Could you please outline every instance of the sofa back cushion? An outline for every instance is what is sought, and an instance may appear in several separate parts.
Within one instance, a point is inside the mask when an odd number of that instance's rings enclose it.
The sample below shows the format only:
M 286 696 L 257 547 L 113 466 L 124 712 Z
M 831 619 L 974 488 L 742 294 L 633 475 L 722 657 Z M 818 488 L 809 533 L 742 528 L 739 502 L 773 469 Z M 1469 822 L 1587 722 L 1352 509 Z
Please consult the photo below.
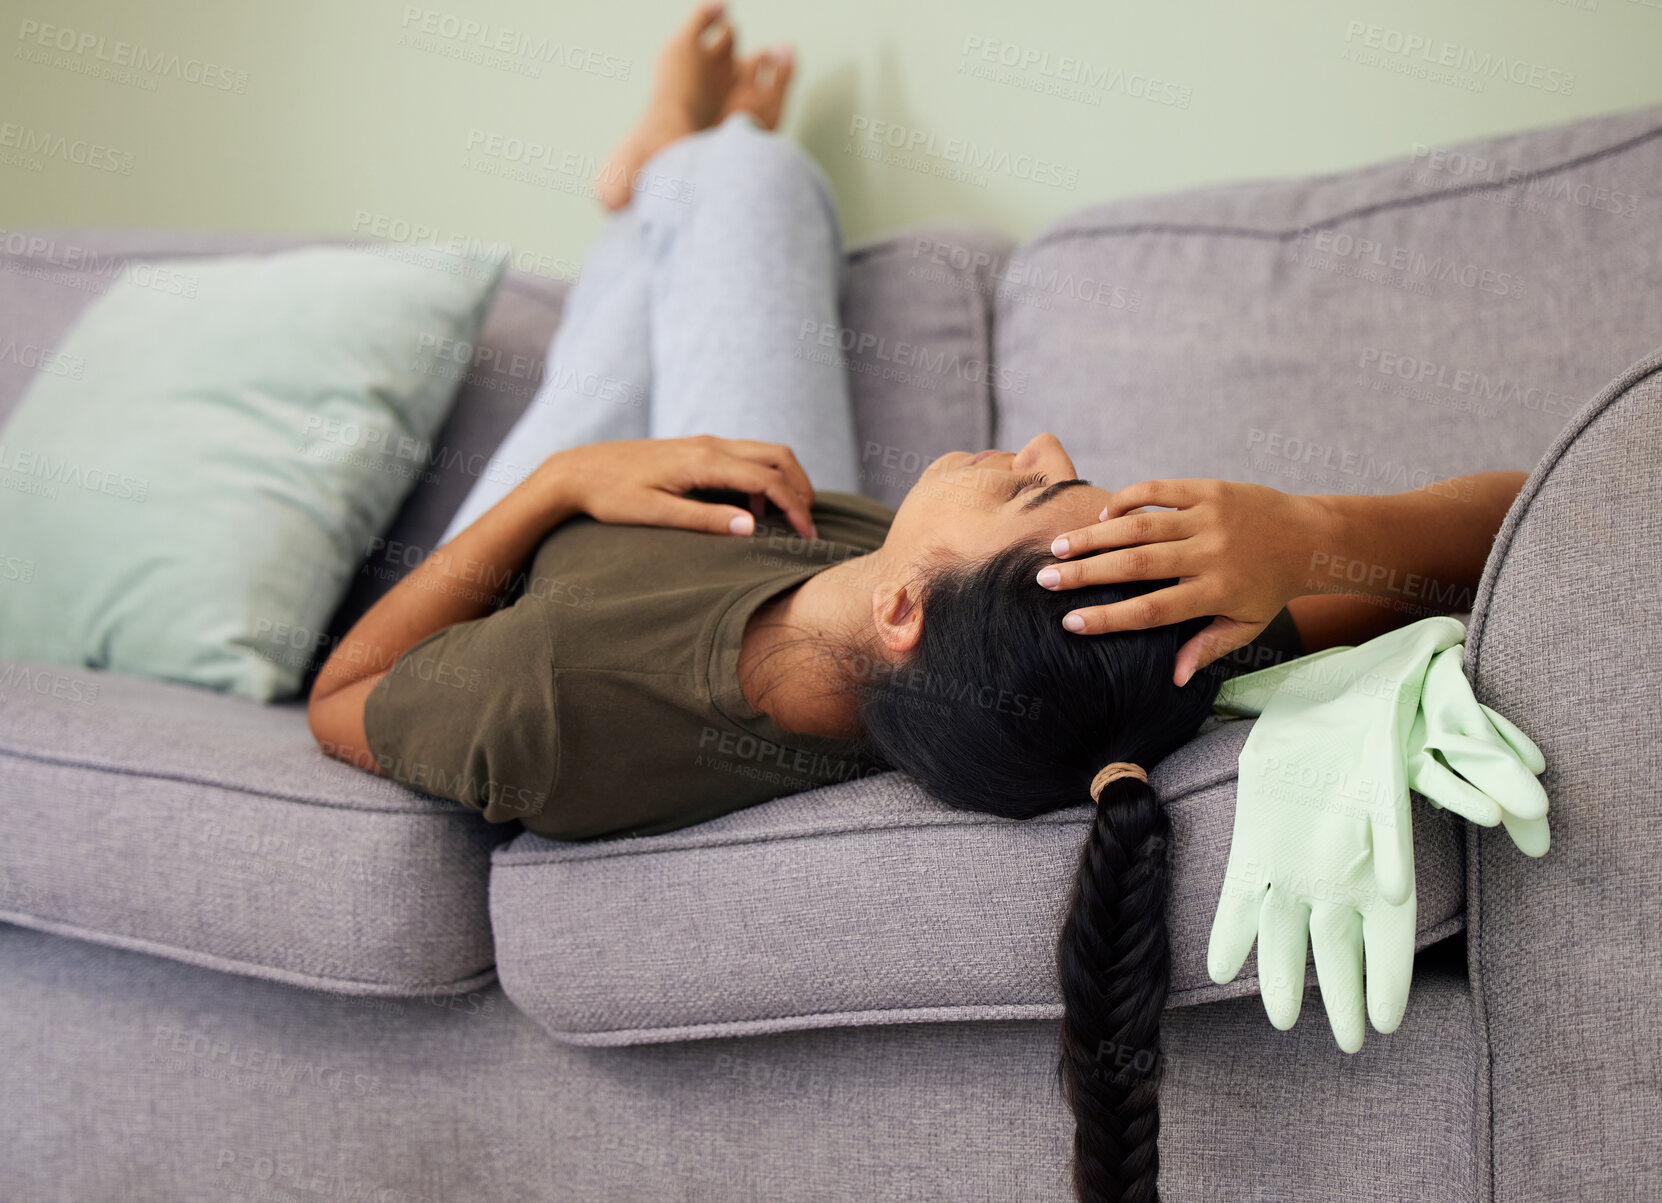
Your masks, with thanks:
M 948 449 L 989 446 L 993 409 L 986 368 L 991 350 L 989 266 L 1012 245 L 1003 234 L 971 227 L 924 228 L 850 252 L 839 331 L 803 330 L 803 352 L 842 356 L 847 364 L 861 456 L 861 492 L 892 504 L 897 503 L 930 459 Z M 565 286 L 519 277 L 520 290 L 491 313 L 451 416 L 434 441 L 435 455 L 391 527 L 368 545 L 357 582 L 335 617 L 331 633 L 340 634 L 432 550 L 495 449 L 534 396 L 563 301 Z M 944 265 L 933 262 L 928 249 L 940 245 L 964 249 Z
M 995 321 L 999 444 L 1011 449 L 1044 429 L 1058 434 L 1083 475 L 1110 489 L 1157 477 L 1203 476 L 1254 481 L 1296 493 L 1388 493 L 1480 469 L 1529 469 L 1563 426 L 1610 378 L 1658 343 L 1658 300 L 1662 290 L 1662 106 L 1448 148 L 1419 147 L 1405 159 L 1323 177 L 1250 183 L 1102 204 L 1063 221 L 1022 248 L 1004 265 Z
M 947 450 L 983 448 L 992 445 L 991 314 L 997 268 L 1014 244 L 1007 236 L 978 226 L 946 225 L 920 228 L 849 252 L 840 330 L 803 332 L 804 352 L 841 356 L 847 364 L 860 448 L 862 492 L 895 505 L 930 460 Z M 505 277 L 473 352 L 455 366 L 461 387 L 447 419 L 431 442 L 412 451 L 407 468 L 415 481 L 394 521 L 370 536 L 351 587 L 326 631 L 317 632 L 309 667 L 313 674 L 338 636 L 431 551 L 500 442 L 535 395 L 569 284 L 518 254 Z M 282 251 L 321 241 L 291 236 L 138 232 L 0 230 L 0 322 L 14 353 L 0 356 L 0 427 L 34 378 L 60 363 L 55 355 L 89 303 L 154 260 Z M 420 247 L 362 242 L 367 251 L 397 258 L 420 257 Z

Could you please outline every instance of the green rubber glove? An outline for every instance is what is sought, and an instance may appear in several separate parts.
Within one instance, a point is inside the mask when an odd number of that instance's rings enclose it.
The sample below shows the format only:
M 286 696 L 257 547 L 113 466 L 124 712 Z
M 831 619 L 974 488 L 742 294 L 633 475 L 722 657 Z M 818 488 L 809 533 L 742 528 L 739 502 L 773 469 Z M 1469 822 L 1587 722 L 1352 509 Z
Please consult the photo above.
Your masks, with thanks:
M 1334 648 L 1224 683 L 1216 707 L 1221 712 L 1259 717 L 1239 757 L 1240 772 L 1229 865 L 1210 936 L 1208 971 L 1219 985 L 1234 978 L 1256 941 L 1261 995 L 1272 1025 L 1284 1030 L 1296 1023 L 1302 1000 L 1306 948 L 1313 949 L 1323 1001 L 1335 1039 L 1347 1053 L 1362 1047 L 1365 1018 L 1382 1034 L 1396 1029 L 1405 1011 L 1412 976 L 1415 930 L 1413 845 L 1406 752 L 1427 669 L 1436 653 L 1463 642 L 1466 629 L 1452 617 L 1427 618 L 1352 648 Z
M 1550 844 L 1547 795 L 1537 778 L 1546 766 L 1539 748 L 1509 720 L 1476 700 L 1463 671 L 1463 646 L 1453 646 L 1436 654 L 1427 672 L 1419 710 L 1410 733 L 1407 762 L 1409 785 L 1435 806 L 1442 806 L 1483 827 L 1503 824 L 1518 848 L 1528 856 L 1543 856 Z

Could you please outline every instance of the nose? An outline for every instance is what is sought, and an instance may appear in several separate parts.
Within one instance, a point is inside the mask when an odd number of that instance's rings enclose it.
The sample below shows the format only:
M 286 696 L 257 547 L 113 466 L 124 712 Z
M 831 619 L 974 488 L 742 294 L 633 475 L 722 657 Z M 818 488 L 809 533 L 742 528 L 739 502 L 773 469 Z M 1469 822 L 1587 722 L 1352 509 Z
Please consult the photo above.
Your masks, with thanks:
M 1047 432 L 1037 435 L 1017 452 L 1011 466 L 1011 470 L 1019 473 L 1043 472 L 1055 479 L 1072 479 L 1076 474 L 1074 465 L 1057 437 Z

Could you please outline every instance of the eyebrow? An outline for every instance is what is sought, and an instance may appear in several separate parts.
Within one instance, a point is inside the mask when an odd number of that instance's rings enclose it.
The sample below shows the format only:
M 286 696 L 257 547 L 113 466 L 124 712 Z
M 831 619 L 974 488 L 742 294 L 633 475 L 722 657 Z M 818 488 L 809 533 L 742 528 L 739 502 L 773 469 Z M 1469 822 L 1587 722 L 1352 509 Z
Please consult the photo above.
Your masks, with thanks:
M 1061 481 L 1051 484 L 1021 507 L 1023 513 L 1033 511 L 1064 491 L 1073 487 L 1090 485 L 1088 480 L 1075 478 Z

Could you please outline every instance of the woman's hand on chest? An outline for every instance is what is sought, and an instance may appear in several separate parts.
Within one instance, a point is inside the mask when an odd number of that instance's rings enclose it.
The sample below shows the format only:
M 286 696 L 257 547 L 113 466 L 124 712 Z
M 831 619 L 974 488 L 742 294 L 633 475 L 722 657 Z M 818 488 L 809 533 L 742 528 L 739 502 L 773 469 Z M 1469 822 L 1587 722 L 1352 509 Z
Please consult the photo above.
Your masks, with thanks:
M 782 444 L 699 435 L 681 438 L 634 440 L 589 444 L 554 453 L 521 486 L 545 492 L 554 506 L 581 511 L 604 523 L 657 526 L 748 536 L 766 502 L 771 500 L 805 539 L 817 537 L 809 510 L 814 497 L 812 485 L 790 448 Z M 732 490 L 750 495 L 751 509 L 691 499 L 685 495 L 694 490 Z

